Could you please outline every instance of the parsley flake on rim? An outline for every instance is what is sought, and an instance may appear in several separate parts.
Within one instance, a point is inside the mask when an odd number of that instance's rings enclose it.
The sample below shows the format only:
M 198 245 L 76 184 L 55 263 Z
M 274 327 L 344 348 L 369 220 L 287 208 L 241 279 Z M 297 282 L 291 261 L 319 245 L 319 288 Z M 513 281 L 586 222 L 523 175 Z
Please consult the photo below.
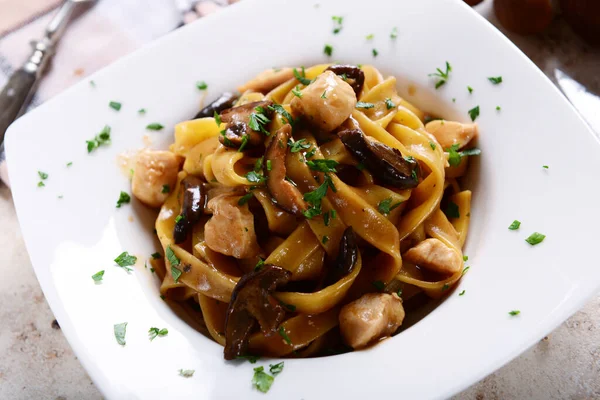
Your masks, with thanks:
M 120 102 L 110 101 L 109 103 L 109 107 L 117 111 L 120 111 L 122 104 Z
M 188 378 L 192 377 L 194 374 L 195 370 L 189 370 L 179 369 L 178 371 L 179 375 L 183 377 Z
M 168 329 L 165 328 L 161 329 L 155 327 L 151 327 L 148 332 L 150 342 L 151 341 L 153 341 L 156 337 L 161 336 L 166 336 L 168 333 Z
M 390 38 L 392 39 L 396 39 L 398 36 L 398 32 L 397 27 L 393 27 L 393 28 L 390 34 Z
M 116 324 L 114 326 L 114 335 L 116 340 L 119 345 L 124 346 L 125 346 L 126 342 L 125 340 L 126 332 L 127 322 Z
M 373 103 L 358 101 L 355 106 L 356 108 L 369 109 L 374 108 L 374 104 Z
M 45 180 L 47 179 L 49 175 L 47 173 L 40 171 L 38 171 L 38 176 L 39 174 L 40 179 Z
M 481 107 L 477 106 L 468 111 L 468 113 L 472 121 L 474 122 L 480 114 L 480 108 Z
M 538 244 L 542 242 L 545 238 L 546 236 L 543 234 L 537 232 L 533 232 L 526 240 L 525 238 L 526 242 L 533 246 Z
M 521 222 L 517 220 L 514 220 L 508 228 L 510 230 L 518 230 L 521 224 Z
M 130 195 L 127 193 L 123 191 L 121 191 L 118 199 L 116 204 L 116 208 L 121 208 L 122 205 L 130 203 L 131 199 Z
M 543 165 L 542 168 L 547 169 L 549 169 L 549 166 L 547 165 Z
M 467 89 L 470 94 L 473 92 L 473 88 L 471 86 L 467 86 Z
M 255 388 L 264 393 L 268 392 L 268 391 L 273 383 L 274 377 L 264 372 L 264 366 L 254 368 L 254 375 L 252 379 L 252 383 Z
M 332 16 L 332 20 L 334 23 L 333 35 L 334 34 L 338 34 L 342 29 L 343 17 L 341 16 Z
M 95 149 L 102 145 L 106 145 L 110 143 L 110 137 L 111 129 L 109 125 L 105 125 L 101 132 L 96 135 L 94 139 L 86 141 L 88 154 L 90 153 Z
M 152 259 L 159 259 L 161 258 L 161 254 L 157 252 L 156 252 L 152 254 L 151 255 Z
M 45 185 L 43 181 L 39 181 L 37 186 L 40 187 L 45 187 Z
M 365 39 L 370 41 L 371 40 L 375 39 L 374 38 L 374 34 L 370 34 L 366 36 Z
M 148 124 L 146 127 L 147 130 L 151 130 L 158 131 L 163 129 L 165 127 L 159 123 L 150 123 L 152 124 Z
M 71 167 L 73 164 L 73 162 L 68 162 L 66 165 L 66 167 Z
M 373 57 L 377 57 L 379 53 L 377 50 L 378 49 L 373 48 L 372 51 L 372 53 Z
M 496 111 L 501 111 L 501 107 L 500 106 L 496 106 Z
M 144 108 L 139 109 L 137 112 L 139 113 L 137 114 L 144 115 L 146 113 L 146 109 Z
M 208 88 L 208 84 L 204 81 L 199 81 L 195 83 L 198 90 L 206 90 Z
M 509 312 L 509 315 L 514 316 L 516 316 L 520 314 L 521 313 L 520 310 L 513 310 Z
M 459 295 L 459 296 L 463 296 L 465 294 L 466 290 L 464 290 L 460 292 Z
M 324 54 L 326 54 L 328 56 L 332 56 L 333 51 L 333 47 L 329 44 L 326 44 L 324 47 Z
M 497 76 L 499 77 L 488 77 L 487 79 L 495 85 L 497 85 L 503 82 L 502 76 Z
M 94 282 L 101 282 L 103 280 L 103 276 L 105 272 L 106 271 L 102 270 L 92 275 L 92 280 L 93 278 Z
M 135 256 L 130 255 L 127 251 L 123 251 L 118 257 L 114 259 L 114 261 L 118 266 L 122 268 L 128 272 L 133 271 L 133 269 L 127 267 L 134 265 L 137 261 L 137 257 Z
M 270 364 L 269 367 L 270 372 L 275 376 L 282 372 L 284 367 L 284 362 L 279 362 L 281 363 L 274 364 Z
M 450 73 L 452 70 L 452 68 L 448 61 L 446 61 L 446 68 L 445 72 L 440 69 L 441 68 L 436 68 L 436 72 L 429 74 L 428 76 L 437 78 L 436 85 L 435 83 L 435 88 L 437 89 L 446 83 L 449 78 Z

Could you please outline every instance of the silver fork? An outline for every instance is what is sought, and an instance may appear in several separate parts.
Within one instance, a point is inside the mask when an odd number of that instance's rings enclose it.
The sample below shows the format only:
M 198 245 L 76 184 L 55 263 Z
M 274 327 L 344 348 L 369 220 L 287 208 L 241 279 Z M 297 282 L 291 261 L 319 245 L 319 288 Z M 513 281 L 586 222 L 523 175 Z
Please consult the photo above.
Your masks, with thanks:
M 33 50 L 29 58 L 22 67 L 14 72 L 0 94 L 0 148 L 3 147 L 4 136 L 8 126 L 24 112 L 34 92 L 38 82 L 48 65 L 49 61 L 55 52 L 56 46 L 74 12 L 79 9 L 82 4 L 92 5 L 98 0 L 67 0 L 62 5 L 47 27 L 44 36 L 41 40 L 31 42 Z

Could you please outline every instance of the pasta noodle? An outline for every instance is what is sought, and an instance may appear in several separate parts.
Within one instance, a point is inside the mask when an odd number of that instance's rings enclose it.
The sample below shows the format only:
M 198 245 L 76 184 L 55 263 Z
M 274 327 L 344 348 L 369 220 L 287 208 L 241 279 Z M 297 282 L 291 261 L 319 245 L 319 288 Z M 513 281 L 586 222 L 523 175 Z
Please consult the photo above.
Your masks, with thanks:
M 324 64 L 289 71 L 288 79 L 269 84 L 269 73 L 261 73 L 262 92 L 247 90 L 221 110 L 214 103 L 201 111 L 201 115 L 213 115 L 182 122 L 175 127 L 175 140 L 168 155 L 176 158 L 178 174 L 174 182 L 162 182 L 163 203 L 156 222 L 156 231 L 165 255 L 165 267 L 161 267 L 161 294 L 171 301 L 186 303 L 204 325 L 206 333 L 225 348 L 226 359 L 247 354 L 294 357 L 317 356 L 361 348 L 398 330 L 404 316 L 406 301 L 415 296 L 442 297 L 463 275 L 463 252 L 470 219 L 471 191 L 461 189 L 459 180 L 467 172 L 469 155 L 460 153 L 477 134 L 476 125 L 454 123 L 452 131 L 440 123 L 425 123 L 426 114 L 397 95 L 395 77 L 384 78 L 374 66 L 344 66 Z M 379 315 L 364 321 L 360 309 L 366 307 Z M 379 331 L 369 337 L 363 325 Z M 451 136 L 456 132 L 475 132 L 466 139 L 464 134 Z M 451 141 L 452 146 L 444 149 L 440 143 Z M 393 329 L 372 328 L 380 323 Z M 138 187 L 137 191 L 158 189 Z M 244 88 L 254 87 L 251 80 Z M 135 175 L 146 173 L 137 169 Z

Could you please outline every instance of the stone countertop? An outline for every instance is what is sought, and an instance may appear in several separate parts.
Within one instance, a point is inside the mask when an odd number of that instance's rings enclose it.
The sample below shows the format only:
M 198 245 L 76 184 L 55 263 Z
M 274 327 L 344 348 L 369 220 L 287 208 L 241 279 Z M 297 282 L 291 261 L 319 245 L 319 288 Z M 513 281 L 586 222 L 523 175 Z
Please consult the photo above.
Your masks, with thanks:
M 4 244 L 0 257 L 0 304 L 0 395 L 1 399 L 99 399 L 101 395 L 81 366 L 61 332 L 48 306 L 31 266 L 20 231 L 9 189 L 0 183 L 0 219 L 3 228 L 0 234 L 0 243 Z M 597 296 L 550 335 L 504 367 L 455 397 L 457 399 L 585 399 L 600 398 L 600 296 Z M 600 49 L 594 49 L 581 42 L 561 20 L 557 19 L 545 34 L 534 37 L 521 37 L 504 32 L 555 82 L 560 81 L 560 76 L 567 76 L 577 82 L 591 95 L 600 95 Z M 478 11 L 496 25 L 488 0 L 478 7 Z M 600 128 L 589 119 L 595 116 L 585 115 L 597 132 Z

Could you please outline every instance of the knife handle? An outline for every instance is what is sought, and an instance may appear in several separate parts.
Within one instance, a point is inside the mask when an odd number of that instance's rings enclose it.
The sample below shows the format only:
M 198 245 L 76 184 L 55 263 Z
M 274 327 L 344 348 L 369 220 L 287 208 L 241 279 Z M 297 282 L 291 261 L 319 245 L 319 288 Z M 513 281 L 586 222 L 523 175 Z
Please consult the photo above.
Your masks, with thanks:
M 21 68 L 13 73 L 8 82 L 0 94 L 0 143 L 3 143 L 6 130 L 11 123 L 17 118 L 28 101 L 33 87 L 37 80 L 37 76 L 36 72 L 31 71 Z

